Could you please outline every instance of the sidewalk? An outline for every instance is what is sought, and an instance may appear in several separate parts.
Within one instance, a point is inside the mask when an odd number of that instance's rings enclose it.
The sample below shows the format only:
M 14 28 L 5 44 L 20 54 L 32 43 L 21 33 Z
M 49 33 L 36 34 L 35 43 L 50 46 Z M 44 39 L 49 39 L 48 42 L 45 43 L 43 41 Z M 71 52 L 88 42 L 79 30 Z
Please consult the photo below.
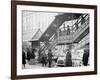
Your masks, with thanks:
M 41 69 L 48 68 L 48 64 L 45 68 L 45 66 L 43 67 L 41 63 L 30 64 L 27 62 L 26 61 L 25 68 L 24 67 L 23 65 L 22 68 L 22 69 Z M 52 68 L 55 67 L 58 67 L 56 65 L 54 66 L 54 64 Z
M 42 67 L 42 64 L 38 64 L 40 63 L 32 65 L 27 64 L 26 63 L 25 68 L 23 66 L 23 69 L 35 69 L 37 68 L 37 69 L 41 68 L 39 69 L 44 68 L 49 68 L 47 67 Z

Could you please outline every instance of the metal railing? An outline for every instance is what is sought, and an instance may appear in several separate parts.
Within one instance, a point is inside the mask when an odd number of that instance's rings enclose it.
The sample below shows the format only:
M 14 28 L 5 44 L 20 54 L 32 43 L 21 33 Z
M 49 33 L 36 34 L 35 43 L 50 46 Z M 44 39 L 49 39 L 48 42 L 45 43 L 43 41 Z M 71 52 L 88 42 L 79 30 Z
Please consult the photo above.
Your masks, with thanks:
M 74 26 L 73 29 L 73 31 L 68 35 L 59 36 L 59 38 L 58 42 L 62 42 L 66 41 L 66 43 L 69 42 L 71 43 L 72 42 L 80 35 L 89 27 L 89 15 L 88 14 L 83 17 L 85 20 L 83 24 L 79 18 L 73 26 Z M 76 24 L 77 23 L 78 24 L 78 28 L 75 27 Z M 81 25 L 80 26 L 80 24 L 81 24 Z
M 75 24 L 72 25 L 72 29 L 73 28 L 70 34 L 69 35 L 65 35 L 61 36 L 61 34 L 58 39 L 56 35 L 52 36 L 54 37 L 49 41 L 49 44 L 44 46 L 43 50 L 42 48 L 43 51 L 47 49 L 49 49 L 55 46 L 55 45 L 60 42 L 64 42 L 68 43 L 66 42 L 71 43 L 81 34 L 89 27 L 89 16 L 87 13 L 84 17 L 80 17 L 75 23 Z M 83 20 L 83 21 L 82 22 L 82 20 Z

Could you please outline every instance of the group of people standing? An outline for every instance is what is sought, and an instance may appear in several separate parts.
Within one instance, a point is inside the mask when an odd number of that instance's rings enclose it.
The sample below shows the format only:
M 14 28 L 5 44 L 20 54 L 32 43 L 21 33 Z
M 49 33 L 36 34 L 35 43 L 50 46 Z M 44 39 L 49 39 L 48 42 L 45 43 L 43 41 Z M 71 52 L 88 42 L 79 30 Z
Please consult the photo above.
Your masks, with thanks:
M 41 57 L 42 57 L 41 62 L 42 62 L 42 66 L 46 66 L 45 67 L 47 66 L 47 63 L 49 68 L 52 67 L 53 55 L 51 49 L 48 51 L 48 54 L 44 53 L 43 53 Z
M 51 50 L 52 49 L 49 49 L 47 55 L 46 53 L 42 53 L 41 58 L 41 62 L 43 67 L 47 67 L 51 68 L 54 61 L 56 64 L 59 57 L 54 58 L 53 54 Z M 29 61 L 30 61 L 31 57 L 33 59 L 35 59 L 35 55 L 33 51 L 32 50 L 32 55 L 31 53 L 28 49 L 28 51 L 23 50 L 22 53 L 22 63 L 25 68 L 26 60 Z M 72 63 L 72 56 L 70 50 L 68 50 L 65 57 L 65 67 L 69 67 L 73 66 Z M 83 56 L 82 59 L 83 65 L 86 66 L 88 65 L 89 51 L 90 50 L 84 50 Z
M 58 57 L 54 59 L 53 56 L 52 52 L 51 51 L 50 49 L 48 52 L 48 54 L 45 54 L 45 52 L 42 56 L 42 66 L 47 66 L 48 63 L 48 67 L 52 67 L 53 61 L 56 63 L 57 63 Z M 65 62 L 64 65 L 65 63 L 64 67 L 69 67 L 74 66 L 72 62 L 72 55 L 70 50 L 67 50 L 65 58 Z M 85 50 L 84 51 L 82 59 L 82 62 L 83 66 L 87 66 L 88 65 L 89 57 L 89 50 L 87 49 Z
M 48 51 L 48 55 L 44 53 L 41 55 L 41 60 L 42 66 L 47 66 L 48 63 L 48 67 L 52 67 L 53 55 L 51 49 Z M 25 69 L 26 61 L 28 61 L 29 63 L 30 59 L 35 59 L 35 56 L 34 51 L 30 52 L 30 50 L 26 50 L 28 51 L 23 50 L 22 53 L 22 64 L 24 67 Z
M 27 51 L 23 50 L 22 53 L 22 63 L 25 69 L 26 59 L 29 63 L 30 59 L 35 59 L 35 55 L 33 50 L 31 51 L 28 49 Z
M 89 64 L 88 65 L 89 59 L 89 49 L 84 49 L 82 59 L 82 65 L 84 66 L 88 66 Z M 65 65 L 66 67 L 73 66 L 72 63 L 72 56 L 70 51 L 69 49 L 66 55 Z
M 42 55 L 42 59 L 41 63 L 42 61 L 42 66 L 47 66 L 48 63 L 48 67 L 52 67 L 53 62 L 57 63 L 58 57 L 54 58 L 54 57 L 51 50 L 50 51 L 49 49 L 48 54 L 43 53 Z M 72 58 L 70 50 L 68 50 L 65 57 L 66 57 L 65 60 L 65 67 L 73 66 L 72 65 Z

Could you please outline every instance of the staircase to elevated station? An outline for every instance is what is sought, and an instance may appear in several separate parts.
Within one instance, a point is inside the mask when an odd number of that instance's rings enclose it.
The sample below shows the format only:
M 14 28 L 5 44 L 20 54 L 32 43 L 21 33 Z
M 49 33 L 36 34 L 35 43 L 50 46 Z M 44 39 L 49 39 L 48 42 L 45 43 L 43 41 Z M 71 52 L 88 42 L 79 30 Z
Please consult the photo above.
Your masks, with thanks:
M 85 15 L 85 17 L 84 18 L 86 18 L 85 21 L 83 23 L 81 21 L 78 21 L 78 26 L 79 28 L 75 30 L 74 28 L 75 28 L 76 23 L 73 25 L 73 32 L 70 33 L 69 35 L 61 36 L 58 37 L 55 35 L 54 38 L 51 40 L 50 41 L 48 40 L 48 44 L 46 45 L 42 48 L 42 51 L 45 51 L 45 50 L 52 49 L 57 45 L 60 45 L 60 44 L 72 44 L 72 43 L 79 43 L 80 42 L 80 45 L 82 44 L 83 45 L 87 44 L 84 42 L 86 38 L 87 39 L 86 41 L 87 41 L 87 43 L 89 43 L 89 39 L 88 39 L 89 36 L 88 33 L 89 33 L 89 15 Z M 64 22 L 64 20 L 63 21 L 62 20 L 60 24 Z M 79 45 L 77 48 L 80 47 Z M 56 30 L 54 34 L 56 33 Z M 84 40 L 83 42 L 81 40 Z M 47 33 L 44 33 L 47 34 Z M 80 20 L 78 19 L 78 20 Z M 60 26 L 60 25 L 59 25 Z M 59 27 L 58 27 L 59 28 Z M 57 29 L 56 29 L 57 30 Z M 49 33 L 48 33 L 49 34 Z M 43 36 L 44 37 L 44 36 Z M 84 37 L 85 37 L 85 38 Z M 50 39 L 50 38 L 49 38 Z M 84 39 L 83 39 L 84 38 Z

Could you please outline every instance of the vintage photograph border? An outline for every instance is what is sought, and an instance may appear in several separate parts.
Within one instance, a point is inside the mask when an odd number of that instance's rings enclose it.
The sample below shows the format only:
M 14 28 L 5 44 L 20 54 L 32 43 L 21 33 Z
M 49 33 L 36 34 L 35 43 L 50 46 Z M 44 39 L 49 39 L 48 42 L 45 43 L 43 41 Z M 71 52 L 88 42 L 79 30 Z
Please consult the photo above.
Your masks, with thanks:
M 11 1 L 11 79 L 13 80 L 18 79 L 22 79 L 37 78 L 51 77 L 55 77 L 68 76 L 84 75 L 88 75 L 97 74 L 97 6 L 95 5 L 87 5 L 75 4 L 71 4 L 55 3 L 40 2 L 26 1 Z M 94 11 L 94 55 L 95 53 L 94 58 L 94 71 L 79 72 L 61 73 L 44 74 L 28 75 L 17 75 L 17 43 L 18 45 L 17 40 L 17 5 L 28 5 L 33 6 L 31 5 L 36 6 L 43 6 L 56 7 L 71 8 L 76 8 L 89 9 L 93 9 Z

